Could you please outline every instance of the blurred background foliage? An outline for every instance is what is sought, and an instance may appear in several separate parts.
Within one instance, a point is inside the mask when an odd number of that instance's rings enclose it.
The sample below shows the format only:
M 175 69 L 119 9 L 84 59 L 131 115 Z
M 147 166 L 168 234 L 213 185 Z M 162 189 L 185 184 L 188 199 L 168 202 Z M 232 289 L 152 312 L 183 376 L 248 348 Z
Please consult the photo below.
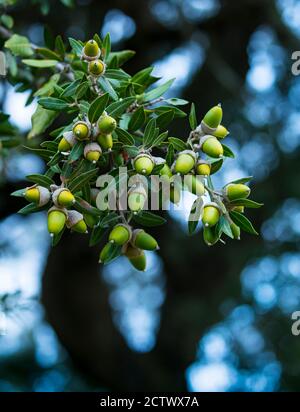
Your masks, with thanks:
M 19 198 L 10 198 L 9 193 L 25 185 L 26 174 L 43 172 L 42 161 L 18 147 L 0 156 L 0 302 L 6 333 L 0 336 L 0 391 L 146 390 L 235 391 L 300 391 L 300 338 L 291 334 L 291 312 L 300 309 L 300 256 L 299 245 L 300 223 L 299 147 L 300 143 L 300 78 L 291 74 L 291 53 L 299 48 L 300 26 L 300 0 L 131 0 L 21 1 L 7 0 L 7 11 L 15 18 L 15 32 L 28 36 L 33 43 L 42 44 L 45 24 L 56 34 L 86 40 L 94 34 L 110 32 L 115 49 L 128 48 L 138 53 L 124 68 L 131 74 L 149 65 L 155 65 L 155 74 L 165 79 L 177 77 L 169 96 L 176 94 L 196 103 L 199 119 L 210 106 L 222 101 L 225 115 L 224 122 L 231 132 L 226 142 L 237 154 L 237 160 L 229 160 L 215 179 L 216 185 L 244 175 L 254 175 L 254 197 L 266 205 L 251 216 L 261 234 L 258 238 L 244 234 L 241 241 L 206 248 L 199 233 L 187 238 L 185 213 L 171 210 L 168 224 L 152 231 L 160 240 L 161 250 L 155 255 L 149 255 L 150 268 L 144 273 L 135 272 L 122 258 L 104 268 L 97 265 L 98 248 L 88 248 L 85 236 L 66 236 L 59 246 L 50 250 L 44 215 L 22 217 L 14 213 L 22 206 Z M 35 107 L 35 100 L 25 107 L 29 92 L 18 93 L 3 79 L 0 85 L 0 108 L 10 115 L 10 133 L 15 134 L 15 126 L 25 135 L 30 127 L 30 119 Z M 186 138 L 188 131 L 188 121 L 175 123 L 173 134 Z M 188 206 L 194 201 L 191 194 L 182 201 Z

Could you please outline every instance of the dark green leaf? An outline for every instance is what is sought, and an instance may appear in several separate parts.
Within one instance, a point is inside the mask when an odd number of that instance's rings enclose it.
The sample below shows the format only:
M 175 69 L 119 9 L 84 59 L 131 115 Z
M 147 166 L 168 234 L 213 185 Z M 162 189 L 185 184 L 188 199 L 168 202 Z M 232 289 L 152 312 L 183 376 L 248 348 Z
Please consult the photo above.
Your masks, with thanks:
M 139 154 L 139 150 L 136 146 L 124 145 L 123 148 L 128 154 L 129 156 L 134 157 L 138 155 Z
M 173 164 L 174 160 L 174 146 L 170 144 L 168 147 L 168 149 L 166 157 L 166 161 L 169 166 L 171 166 Z
M 137 130 L 143 126 L 146 120 L 146 117 L 145 112 L 143 107 L 139 107 L 135 112 L 133 112 L 132 116 L 129 122 L 128 127 L 129 129 L 134 131 Z
M 18 197 L 24 197 L 25 191 L 26 189 L 24 188 L 22 189 L 20 189 L 15 191 L 10 194 L 11 196 Z
M 170 143 L 171 143 L 175 150 L 179 151 L 186 150 L 186 143 L 181 140 L 181 139 L 174 137 L 169 137 L 168 139 Z
M 190 235 L 194 233 L 197 228 L 202 211 L 203 205 L 203 201 L 201 197 L 198 197 L 194 202 L 191 209 L 188 221 L 188 230 Z
M 223 156 L 224 155 L 226 157 L 234 158 L 235 156 L 231 149 L 227 146 L 223 144 L 222 144 L 224 152 Z
M 117 60 L 118 64 L 118 67 L 122 66 L 125 62 L 132 58 L 135 54 L 135 52 L 131 50 L 122 50 L 124 51 L 116 52 L 111 52 L 108 59 L 107 58 L 107 63 L 109 66 L 113 59 Z
M 41 68 L 45 68 L 54 67 L 57 65 L 58 61 L 56 60 L 50 59 L 52 60 L 41 60 L 27 59 L 23 59 L 22 62 L 27 65 L 32 67 Z
M 91 123 L 95 123 L 100 117 L 102 115 L 105 108 L 107 104 L 109 97 L 108 93 L 105 93 L 105 94 L 96 98 L 91 104 L 88 113 L 88 117 Z
M 50 161 L 46 164 L 51 167 L 51 166 L 55 166 L 58 162 L 59 164 L 59 162 L 61 158 L 61 154 L 62 153 L 58 152 L 49 160 Z
M 175 98 L 171 98 L 166 100 L 166 103 L 171 104 L 175 106 L 179 106 L 188 104 L 189 102 L 183 99 Z
M 105 60 L 107 60 L 109 56 L 111 49 L 111 44 L 110 35 L 108 32 L 102 42 L 102 54 Z
M 29 41 L 26 37 L 15 34 L 14 34 L 5 42 L 4 47 L 5 47 L 11 51 L 13 55 L 17 56 L 26 57 L 33 55 L 33 51 L 31 45 Z
M 156 118 L 156 122 L 157 126 L 161 129 L 165 129 L 172 121 L 174 117 L 174 113 L 171 109 L 170 111 L 166 111 L 166 112 L 161 114 Z
M 163 224 L 167 221 L 163 217 L 147 211 L 142 211 L 138 214 L 133 216 L 133 220 L 138 224 L 148 227 L 158 226 Z
M 248 182 L 254 177 L 252 176 L 248 176 L 243 178 L 237 179 L 235 180 L 230 182 L 230 183 L 237 184 L 243 184 Z
M 52 247 L 55 247 L 59 242 L 60 241 L 65 230 L 65 226 L 58 234 L 56 234 L 53 236 L 51 241 Z
M 165 132 L 164 132 L 157 136 L 152 143 L 152 147 L 158 146 L 167 139 L 168 133 L 168 131 L 167 131 Z
M 211 162 L 211 169 L 210 173 L 211 175 L 217 172 L 222 167 L 223 163 L 223 159 L 218 159 L 218 160 Z
M 111 98 L 115 101 L 119 100 L 118 99 L 118 96 L 108 79 L 107 79 L 104 77 L 100 77 L 98 80 L 98 82 L 103 91 L 109 94 Z
M 62 58 L 65 54 L 65 46 L 62 38 L 61 35 L 58 35 L 55 40 L 55 48 L 56 50 Z
M 121 116 L 130 105 L 136 100 L 135 97 L 128 97 L 113 103 L 108 106 L 106 110 L 109 115 L 113 117 L 117 117 Z
M 38 102 L 42 107 L 49 110 L 53 110 L 57 111 L 64 110 L 68 108 L 69 108 L 69 104 L 63 100 L 56 98 L 50 97 L 46 97 L 44 98 L 40 98 Z
M 60 96 L 61 97 L 70 97 L 74 96 L 76 90 L 80 84 L 81 83 L 81 79 L 78 79 L 72 82 L 65 88 Z
M 230 225 L 227 219 L 223 216 L 221 216 L 217 225 L 217 227 L 216 229 L 219 237 L 224 233 L 229 237 L 233 239 L 234 237 L 231 230 Z
M 69 38 L 69 42 L 71 46 L 73 53 L 77 55 L 77 56 L 81 56 L 83 48 L 83 45 L 78 41 L 72 38 Z
M 238 225 L 241 229 L 248 233 L 258 235 L 257 231 L 254 228 L 252 224 L 244 215 L 240 213 L 235 211 L 231 211 L 230 214 L 230 216 L 233 222 Z
M 51 187 L 49 186 L 55 183 L 54 182 L 51 178 L 50 178 L 47 176 L 39 174 L 32 174 L 34 175 L 30 175 L 26 176 L 27 179 L 32 182 L 47 188 Z
M 191 105 L 191 108 L 189 116 L 189 121 L 191 129 L 194 130 L 196 129 L 198 124 L 197 120 L 195 106 L 193 102 Z
M 106 229 L 99 225 L 97 225 L 92 229 L 91 238 L 90 236 L 89 246 L 94 246 L 100 242 L 106 232 Z
M 88 171 L 77 176 L 73 179 L 69 181 L 68 186 L 69 190 L 73 193 L 75 193 L 79 190 L 87 183 L 93 178 L 97 175 L 98 169 L 95 169 Z
M 144 94 L 144 101 L 150 101 L 158 98 L 164 94 L 171 86 L 172 84 L 175 79 L 171 79 L 162 85 L 155 88 L 148 92 Z
M 117 128 L 115 131 L 118 137 L 118 140 L 124 144 L 126 145 L 133 146 L 135 142 L 133 137 L 125 130 L 120 128 Z
M 41 211 L 46 209 L 47 207 L 47 205 L 46 205 L 42 207 L 37 206 L 35 203 L 30 203 L 18 211 L 19 214 L 23 214 L 24 215 Z
M 150 147 L 155 138 L 157 137 L 155 133 L 156 125 L 156 121 L 153 117 L 147 124 L 144 132 L 143 141 L 143 145 L 146 147 Z
M 77 142 L 73 147 L 70 153 L 68 158 L 70 161 L 74 161 L 78 159 L 83 153 L 85 144 L 83 143 L 85 142 Z
M 231 202 L 230 201 L 230 205 L 235 206 L 244 206 L 250 208 L 259 208 L 263 206 L 263 203 L 259 203 L 249 199 L 237 199 Z

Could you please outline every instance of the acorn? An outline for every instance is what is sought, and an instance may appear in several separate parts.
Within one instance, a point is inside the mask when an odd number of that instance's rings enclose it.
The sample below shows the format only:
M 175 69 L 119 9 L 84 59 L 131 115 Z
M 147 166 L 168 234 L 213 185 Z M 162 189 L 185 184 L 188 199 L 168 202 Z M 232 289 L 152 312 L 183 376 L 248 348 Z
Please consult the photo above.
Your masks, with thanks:
M 231 201 L 239 199 L 247 198 L 250 194 L 251 190 L 250 189 L 247 185 L 243 184 L 237 184 L 231 183 L 233 184 L 229 184 L 224 188 L 224 192 L 228 199 Z
M 214 226 L 213 228 L 209 227 L 204 227 L 203 230 L 203 238 L 205 242 L 208 246 L 212 246 L 213 245 L 218 241 L 218 237 L 217 235 Z
M 198 196 L 200 196 L 204 195 L 205 191 L 204 185 L 200 177 L 198 176 L 190 175 L 186 175 L 184 178 L 184 184 L 187 189 L 192 193 Z
M 133 159 L 133 166 L 137 172 L 137 173 L 146 175 L 150 175 L 154 167 L 154 162 L 153 157 L 146 153 L 142 153 L 138 155 Z
M 216 130 L 212 133 L 212 135 L 219 139 L 224 139 L 229 133 L 229 132 L 223 125 L 219 125 Z
M 41 207 L 45 205 L 49 202 L 51 195 L 48 189 L 38 185 L 37 186 L 29 188 L 27 188 L 24 194 L 25 199 L 30 202 L 34 203 Z
M 142 229 L 137 229 L 133 231 L 132 240 L 132 244 L 136 247 L 144 250 L 148 250 L 152 251 L 158 249 L 158 245 L 156 239 Z
M 201 128 L 204 134 L 210 134 L 214 132 L 220 124 L 222 120 L 223 113 L 222 108 L 220 103 L 219 105 L 212 107 L 206 114 L 203 119 L 201 123 Z
M 90 135 L 90 126 L 85 122 L 83 121 L 79 121 L 75 123 L 72 130 L 74 135 L 76 138 L 76 139 L 80 141 L 88 139 Z
M 94 60 L 99 58 L 101 53 L 101 52 L 100 48 L 98 44 L 95 40 L 91 39 L 85 45 L 83 49 L 83 58 L 86 60 Z
M 73 210 L 71 210 L 67 212 L 67 217 L 66 226 L 73 231 L 75 231 L 81 233 L 87 233 L 87 226 L 84 220 L 84 218 L 82 214 L 77 211 Z
M 244 213 L 244 206 L 234 206 L 232 209 L 232 210 L 240 213 Z
M 58 235 L 64 228 L 67 218 L 67 214 L 65 209 L 61 209 L 54 206 L 54 207 L 50 208 L 48 212 L 48 230 L 51 236 Z
M 212 202 L 206 204 L 203 209 L 202 216 L 202 221 L 204 226 L 207 227 L 211 227 L 217 224 L 219 220 L 220 216 L 220 210 L 219 206 L 216 203 Z
M 140 271 L 145 271 L 146 269 L 146 258 L 144 250 L 139 249 L 130 245 L 126 248 L 126 250 L 125 254 L 135 269 L 136 269 Z
M 230 226 L 234 239 L 240 240 L 240 227 L 236 225 L 236 224 L 232 222 L 230 225 Z
M 195 170 L 197 175 L 205 176 L 206 177 L 210 175 L 211 169 L 211 164 L 208 162 L 204 160 L 198 160 L 197 164 L 196 165 Z
M 58 151 L 61 152 L 66 152 L 70 151 L 73 146 L 75 145 L 76 141 L 76 139 L 72 131 L 68 132 L 66 132 L 64 133 L 62 138 L 59 143 L 58 147 Z
M 71 193 L 69 189 L 65 188 L 59 188 L 55 190 L 52 195 L 52 199 L 54 204 L 59 207 L 68 207 L 75 203 L 75 198 L 73 194 Z
M 113 139 L 111 134 L 100 134 L 97 136 L 97 140 L 100 145 L 102 149 L 107 150 L 111 150 L 113 146 Z
M 99 159 L 102 154 L 102 151 L 100 146 L 96 143 L 92 142 L 85 145 L 84 150 L 84 157 L 88 160 L 93 163 L 96 163 Z
M 90 61 L 88 65 L 88 71 L 92 76 L 96 76 L 97 77 L 104 74 L 105 72 L 105 65 L 103 61 L 97 59 L 97 60 Z
M 135 186 L 134 186 L 129 190 L 128 195 L 128 206 L 130 210 L 136 213 L 143 209 L 147 196 L 146 190 L 144 189 L 143 185 L 139 184 Z
M 194 166 L 196 161 L 196 153 L 191 150 L 185 150 L 181 152 L 180 152 L 175 162 L 174 167 L 174 171 L 177 173 L 181 174 L 185 174 L 189 173 Z
M 213 158 L 219 158 L 223 156 L 223 148 L 221 144 L 216 137 L 209 135 L 205 135 L 200 138 L 200 143 L 199 141 L 200 147 L 201 149 L 204 153 Z
M 117 125 L 117 124 L 116 120 L 112 117 L 106 114 L 103 114 L 100 118 L 98 122 L 98 129 L 101 134 L 110 134 L 116 129 Z
M 124 224 L 117 224 L 112 230 L 109 235 L 109 241 L 118 245 L 118 246 L 122 246 L 130 240 L 131 236 L 131 229 L 128 225 Z

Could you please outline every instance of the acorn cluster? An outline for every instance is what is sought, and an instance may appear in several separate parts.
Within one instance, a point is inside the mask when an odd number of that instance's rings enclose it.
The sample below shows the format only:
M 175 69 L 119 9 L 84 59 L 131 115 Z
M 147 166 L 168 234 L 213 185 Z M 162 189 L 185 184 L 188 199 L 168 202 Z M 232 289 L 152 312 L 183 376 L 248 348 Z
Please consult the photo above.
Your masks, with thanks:
M 40 108 L 55 110 L 59 116 L 61 106 L 71 115 L 71 121 L 50 133 L 52 140 L 43 141 L 41 152 L 48 163 L 48 169 L 45 175 L 30 176 L 30 180 L 36 184 L 14 194 L 23 196 L 30 203 L 19 212 L 24 213 L 48 210 L 48 229 L 53 239 L 53 246 L 59 241 L 65 228 L 75 232 L 91 234 L 90 245 L 94 246 L 102 243 L 99 261 L 105 264 L 123 254 L 135 268 L 142 271 L 146 269 L 146 251 L 155 251 L 159 249 L 157 241 L 148 231 L 148 227 L 162 224 L 165 220 L 160 214 L 144 210 L 150 196 L 140 179 L 126 191 L 127 209 L 102 210 L 97 203 L 98 196 L 106 189 L 96 186 L 97 177 L 109 175 L 116 178 L 120 166 L 127 167 L 128 177 L 143 177 L 151 185 L 151 176 L 159 176 L 162 181 L 169 184 L 169 197 L 165 198 L 162 188 L 159 189 L 159 205 L 162 210 L 167 201 L 178 205 L 183 189 L 195 194 L 195 205 L 200 206 L 196 221 L 189 221 L 189 230 L 191 234 L 196 230 L 198 222 L 202 221 L 204 242 L 210 246 L 220 241 L 224 243 L 223 236 L 239 240 L 241 229 L 256 234 L 252 225 L 244 215 L 244 207 L 257 207 L 261 205 L 249 199 L 250 189 L 247 184 L 249 177 L 226 184 L 220 191 L 214 188 L 211 176 L 221 168 L 225 158 L 233 154 L 223 142 L 229 132 L 222 122 L 223 112 L 220 104 L 211 108 L 198 124 L 193 104 L 189 116 L 191 132 L 186 140 L 168 136 L 167 127 L 174 117 L 183 117 L 187 114 L 177 107 L 189 103 L 181 99 L 168 99 L 164 97 L 161 86 L 154 88 L 153 84 L 157 79 L 151 76 L 151 68 L 143 70 L 132 76 L 120 68 L 129 52 L 110 53 L 109 38 L 101 39 L 97 36 L 84 44 L 73 40 L 71 58 L 67 63 L 74 78 L 66 82 L 62 80 L 51 96 L 39 99 Z M 177 177 L 183 178 L 184 185 L 178 184 Z M 66 92 L 74 89 L 74 95 Z

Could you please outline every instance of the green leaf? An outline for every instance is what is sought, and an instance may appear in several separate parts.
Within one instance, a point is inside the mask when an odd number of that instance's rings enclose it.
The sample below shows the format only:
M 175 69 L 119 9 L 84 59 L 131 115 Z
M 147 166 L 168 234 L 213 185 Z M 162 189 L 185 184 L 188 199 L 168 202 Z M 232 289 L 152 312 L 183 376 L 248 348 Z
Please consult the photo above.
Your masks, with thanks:
M 77 87 L 76 91 L 75 96 L 77 99 L 81 99 L 86 93 L 89 88 L 89 84 L 88 81 L 84 81 Z
M 14 34 L 5 42 L 4 46 L 11 51 L 13 55 L 17 56 L 26 57 L 33 55 L 33 51 L 31 45 L 29 41 L 25 36 L 21 36 L 16 34 Z
M 100 225 L 103 227 L 107 227 L 111 226 L 117 222 L 120 218 L 118 214 L 114 212 L 110 212 L 105 216 L 103 218 L 100 222 Z
M 248 182 L 254 177 L 252 176 L 248 176 L 243 178 L 237 179 L 235 180 L 230 182 L 230 183 L 235 184 L 243 184 Z
M 49 188 L 54 182 L 52 179 L 47 176 L 39 174 L 32 174 L 34 175 L 30 175 L 26 176 L 27 179 L 32 182 L 44 187 Z
M 47 205 L 46 205 L 42 207 L 37 206 L 35 203 L 30 203 L 24 207 L 17 212 L 18 213 L 24 215 L 41 211 L 46 209 L 47 207 Z
M 52 157 L 47 164 L 49 167 L 57 165 L 61 159 L 61 154 L 62 153 L 58 152 L 53 156 Z
M 110 63 L 115 59 L 116 61 L 117 59 L 118 67 L 122 66 L 125 62 L 132 58 L 135 54 L 135 51 L 129 50 L 122 50 L 124 51 L 116 52 L 111 52 L 107 60 L 107 63 L 110 67 Z
M 167 139 L 168 133 L 168 131 L 166 131 L 162 133 L 156 137 L 152 143 L 152 147 L 158 146 Z
M 230 216 L 233 222 L 238 225 L 241 229 L 248 233 L 258 235 L 257 231 L 254 228 L 252 224 L 244 215 L 240 213 L 235 211 L 231 211 L 230 214 Z
M 134 157 L 138 155 L 139 154 L 139 150 L 136 146 L 124 145 L 123 148 L 128 154 L 129 156 Z
M 92 229 L 91 238 L 90 236 L 89 246 L 94 246 L 100 242 L 106 232 L 106 229 L 99 225 L 97 225 Z
M 69 84 L 68 85 L 63 91 L 60 95 L 60 97 L 70 97 L 74 96 L 76 90 L 80 84 L 81 83 L 81 79 L 77 79 Z
M 69 109 L 69 104 L 63 100 L 62 100 L 58 98 L 48 97 L 44 97 L 46 98 L 40 98 L 38 102 L 42 107 L 46 109 L 58 111 L 67 109 L 68 107 Z
M 175 150 L 179 151 L 186 150 L 186 143 L 181 140 L 181 139 L 174 137 L 169 137 L 168 139 L 170 143 L 173 146 Z
M 147 211 L 142 211 L 138 214 L 133 216 L 133 220 L 138 224 L 148 227 L 152 227 L 161 225 L 165 223 L 167 221 L 163 217 Z
M 98 80 L 98 82 L 103 91 L 109 94 L 111 98 L 115 101 L 119 100 L 118 99 L 118 95 L 117 94 L 110 83 L 109 80 L 104 77 L 100 77 Z
M 24 197 L 24 196 L 26 189 L 24 188 L 22 189 L 20 189 L 15 191 L 10 194 L 10 196 L 19 197 Z
M 31 139 L 43 133 L 52 123 L 57 116 L 58 114 L 57 112 L 43 108 L 42 106 L 38 104 L 36 110 L 32 116 L 31 119 L 32 126 L 30 131 L 28 135 L 28 139 Z
M 56 234 L 53 236 L 51 241 L 52 247 L 55 247 L 59 242 L 60 241 L 65 230 L 65 226 L 58 234 Z
M 226 157 L 235 158 L 235 156 L 231 149 L 227 146 L 223 144 L 222 144 L 224 152 L 223 156 L 224 155 Z
M 77 56 L 81 56 L 83 48 L 83 45 L 78 41 L 72 38 L 70 38 L 68 39 L 72 49 L 73 53 L 77 55 Z
M 35 154 L 41 157 L 47 161 L 54 155 L 54 152 L 50 150 L 35 148 L 24 146 L 23 145 L 24 149 L 25 149 L 29 150 Z
M 61 35 L 58 35 L 55 40 L 55 48 L 57 52 L 58 52 L 61 57 L 64 57 L 65 53 L 66 52 L 64 43 L 62 38 Z
M 164 94 L 171 86 L 175 79 L 171 79 L 162 85 L 155 88 L 148 92 L 144 94 L 144 101 L 150 101 L 158 98 Z
M 194 130 L 197 128 L 198 122 L 197 120 L 195 106 L 193 102 L 191 105 L 191 108 L 189 116 L 189 121 L 191 129 Z
M 168 149 L 166 157 L 166 161 L 169 166 L 171 166 L 173 164 L 174 160 L 174 147 L 171 143 L 168 147 Z
M 113 117 L 117 117 L 121 116 L 130 105 L 136 100 L 135 97 L 126 97 L 128 98 L 120 99 L 120 100 L 109 105 L 106 110 L 109 115 Z
M 70 153 L 68 158 L 70 161 L 74 161 L 78 159 L 83 154 L 85 143 L 83 142 L 77 142 L 73 147 Z
M 11 29 L 12 28 L 14 24 L 14 20 L 13 19 L 10 15 L 4 14 L 1 17 L 1 22 L 9 29 Z
M 221 216 L 217 225 L 217 228 L 216 228 L 218 235 L 218 237 L 221 237 L 222 233 L 224 233 L 229 237 L 233 239 L 234 237 L 231 230 L 229 222 L 224 216 Z
M 157 126 L 161 129 L 165 129 L 172 121 L 174 117 L 174 113 L 171 109 L 170 111 L 166 111 L 166 112 L 161 114 L 156 118 L 156 122 Z
M 169 98 L 171 99 L 167 99 L 166 102 L 167 103 L 175 106 L 179 106 L 188 104 L 189 102 L 183 99 L 175 98 Z
M 146 117 L 145 112 L 143 107 L 139 107 L 133 114 L 129 122 L 128 127 L 129 129 L 134 131 L 140 129 L 144 124 L 146 120 Z
M 109 99 L 109 97 L 108 93 L 105 93 L 105 94 L 96 98 L 91 104 L 88 113 L 88 117 L 91 123 L 95 123 L 100 117 L 102 115 L 107 104 Z
M 201 197 L 198 197 L 193 203 L 188 220 L 188 230 L 190 235 L 194 233 L 197 228 L 201 216 L 203 205 L 203 201 Z
M 218 159 L 218 160 L 211 162 L 211 169 L 210 173 L 211 175 L 216 173 L 221 168 L 223 164 L 223 159 Z
M 133 137 L 125 130 L 120 128 L 117 128 L 115 131 L 118 137 L 118 140 L 122 143 L 126 145 L 133 146 L 135 142 Z
M 56 60 L 56 61 L 60 60 L 60 61 L 62 60 L 60 56 L 58 54 L 51 50 L 47 48 L 43 47 L 39 47 L 35 49 L 36 53 L 37 53 L 46 58 L 47 59 Z
M 108 58 L 111 50 L 111 44 L 110 35 L 111 34 L 107 33 L 102 42 L 102 54 L 104 58 L 105 62 Z
M 150 147 L 152 143 L 157 136 L 155 132 L 156 128 L 156 119 L 152 118 L 147 124 L 144 132 L 143 141 L 143 145 L 146 147 Z
M 183 118 L 187 116 L 187 114 L 183 111 L 178 108 L 179 107 L 165 106 L 157 106 L 159 107 L 155 107 L 154 112 L 159 115 L 159 114 L 171 111 L 173 112 L 174 118 Z
M 110 78 L 108 79 L 113 79 L 121 81 L 125 81 L 129 79 L 130 79 L 130 75 L 121 69 L 107 69 L 105 72 L 105 77 Z
M 81 174 L 73 179 L 69 181 L 68 186 L 69 190 L 73 193 L 75 193 L 79 190 L 87 183 L 98 174 L 98 168 L 95 169 L 91 170 Z
M 38 89 L 34 94 L 35 97 L 41 97 L 50 96 L 54 91 L 54 87 L 58 82 L 60 78 L 60 74 L 56 73 L 50 77 L 49 81 L 43 84 L 43 86 Z
M 259 203 L 249 199 L 237 199 L 231 202 L 230 201 L 230 205 L 235 206 L 244 206 L 250 208 L 259 208 L 263 206 L 263 203 Z
M 23 59 L 22 62 L 27 65 L 32 67 L 41 68 L 55 67 L 57 65 L 58 61 L 56 60 L 41 60 L 27 59 Z

